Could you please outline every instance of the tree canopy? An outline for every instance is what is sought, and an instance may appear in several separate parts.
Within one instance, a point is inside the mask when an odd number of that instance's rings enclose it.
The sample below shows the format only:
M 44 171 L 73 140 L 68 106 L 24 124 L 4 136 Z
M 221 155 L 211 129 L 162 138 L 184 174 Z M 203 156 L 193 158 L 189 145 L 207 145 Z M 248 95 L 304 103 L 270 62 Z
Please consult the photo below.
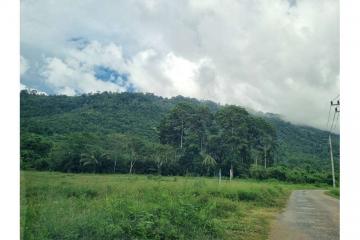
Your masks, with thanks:
M 135 93 L 99 93 L 71 97 L 67 96 L 45 96 L 25 91 L 20 93 L 21 151 L 21 169 L 51 170 L 67 172 L 126 173 L 139 173 L 173 175 L 213 175 L 221 168 L 226 176 L 231 168 L 235 177 L 251 177 L 258 176 L 261 169 L 272 169 L 280 166 L 291 169 L 298 169 L 309 173 L 329 171 L 328 157 L 327 132 L 312 128 L 294 125 L 271 115 L 261 115 L 251 114 L 244 108 L 233 105 L 222 106 L 212 102 L 186 98 L 180 96 L 168 99 L 149 94 Z M 339 135 L 333 135 L 334 151 L 337 173 L 339 158 Z

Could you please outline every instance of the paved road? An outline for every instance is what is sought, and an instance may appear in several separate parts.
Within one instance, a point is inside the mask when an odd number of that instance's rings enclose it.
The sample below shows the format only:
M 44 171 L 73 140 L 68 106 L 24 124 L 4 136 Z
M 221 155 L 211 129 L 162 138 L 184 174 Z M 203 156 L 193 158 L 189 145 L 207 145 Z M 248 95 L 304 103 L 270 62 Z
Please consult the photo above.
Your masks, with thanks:
M 339 200 L 338 200 L 326 195 L 323 190 L 298 190 L 292 192 L 285 211 L 279 215 L 271 230 L 270 237 L 271 240 L 339 240 Z

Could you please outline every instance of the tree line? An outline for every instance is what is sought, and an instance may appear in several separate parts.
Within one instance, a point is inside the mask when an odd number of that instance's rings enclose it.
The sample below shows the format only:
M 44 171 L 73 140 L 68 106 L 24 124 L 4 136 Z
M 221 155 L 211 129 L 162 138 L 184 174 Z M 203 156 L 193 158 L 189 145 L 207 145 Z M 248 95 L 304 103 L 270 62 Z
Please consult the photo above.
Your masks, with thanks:
M 268 167 L 274 164 L 274 153 L 276 149 L 276 130 L 264 120 L 249 115 L 245 109 L 235 106 L 225 106 L 215 113 L 211 112 L 209 108 L 202 106 L 195 106 L 190 104 L 180 103 L 164 116 L 156 130 L 159 141 L 152 141 L 140 136 L 119 133 L 105 134 L 83 132 L 63 135 L 45 136 L 27 132 L 21 133 L 21 165 L 23 169 L 51 170 L 67 172 L 85 172 L 108 173 L 112 172 L 131 173 L 154 173 L 170 175 L 213 175 L 217 169 L 223 169 L 224 175 L 232 168 L 235 176 L 248 175 L 251 164 L 262 165 Z
M 171 145 L 178 153 L 178 160 L 182 167 L 181 174 L 192 173 L 201 173 L 204 165 L 207 170 L 208 174 L 216 169 L 222 169 L 226 175 L 230 168 L 236 176 L 246 176 L 248 175 L 251 164 L 262 165 L 266 168 L 274 163 L 274 153 L 276 150 L 276 131 L 272 126 L 261 118 L 252 116 L 244 109 L 240 107 L 231 105 L 220 108 L 220 110 L 213 114 L 207 107 L 197 107 L 187 104 L 178 104 L 175 108 L 170 111 L 160 123 L 159 134 L 161 143 Z
M 250 114 L 242 107 L 230 105 L 221 106 L 214 103 L 181 97 L 166 99 L 149 94 L 131 93 L 116 94 L 112 93 L 93 94 L 73 97 L 63 96 L 41 96 L 21 91 L 21 169 L 30 169 L 68 172 L 121 173 L 128 173 L 174 175 L 215 176 L 221 169 L 222 175 L 228 176 L 231 170 L 235 177 L 250 177 L 260 179 L 272 178 L 294 182 L 326 182 L 328 170 L 322 170 L 326 164 L 326 149 L 322 146 L 328 146 L 323 142 L 323 131 L 292 125 L 277 118 L 272 118 Z M 338 157 L 338 147 L 334 146 L 334 154 Z M 335 138 L 335 144 L 339 141 Z

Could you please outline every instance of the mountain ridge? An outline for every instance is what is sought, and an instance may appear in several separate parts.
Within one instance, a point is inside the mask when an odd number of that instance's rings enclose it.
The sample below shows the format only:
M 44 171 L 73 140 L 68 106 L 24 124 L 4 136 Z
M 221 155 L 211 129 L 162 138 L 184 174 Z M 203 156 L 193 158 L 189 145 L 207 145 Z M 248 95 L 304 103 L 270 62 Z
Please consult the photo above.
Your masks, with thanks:
M 159 142 L 156 132 L 162 118 L 179 103 L 188 103 L 208 107 L 212 113 L 225 106 L 209 100 L 201 100 L 180 96 L 168 98 L 157 96 L 151 93 L 110 93 L 106 92 L 76 96 L 54 95 L 40 95 L 22 90 L 20 94 L 20 109 L 21 132 L 25 132 L 48 136 L 53 136 L 85 131 L 96 132 L 107 134 L 115 132 L 139 135 L 154 141 Z M 279 151 L 276 158 L 279 164 L 283 164 L 291 167 L 310 168 L 326 170 L 330 169 L 328 162 L 328 146 L 327 142 L 328 132 L 309 126 L 301 126 L 282 119 L 280 115 L 271 113 L 253 112 L 253 110 L 247 110 L 251 114 L 261 116 L 275 127 L 278 137 Z M 334 141 L 334 153 L 337 172 L 339 163 L 339 134 L 333 134 Z

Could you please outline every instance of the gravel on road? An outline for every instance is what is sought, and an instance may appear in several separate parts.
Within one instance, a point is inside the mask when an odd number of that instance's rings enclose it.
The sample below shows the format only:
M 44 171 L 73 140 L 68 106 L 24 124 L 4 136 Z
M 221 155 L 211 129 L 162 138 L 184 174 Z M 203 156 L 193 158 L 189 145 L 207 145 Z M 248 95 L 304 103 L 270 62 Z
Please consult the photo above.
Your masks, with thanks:
M 285 210 L 277 218 L 272 227 L 270 235 L 270 240 L 339 240 L 339 200 L 326 195 L 324 190 L 297 190 L 292 192 Z

